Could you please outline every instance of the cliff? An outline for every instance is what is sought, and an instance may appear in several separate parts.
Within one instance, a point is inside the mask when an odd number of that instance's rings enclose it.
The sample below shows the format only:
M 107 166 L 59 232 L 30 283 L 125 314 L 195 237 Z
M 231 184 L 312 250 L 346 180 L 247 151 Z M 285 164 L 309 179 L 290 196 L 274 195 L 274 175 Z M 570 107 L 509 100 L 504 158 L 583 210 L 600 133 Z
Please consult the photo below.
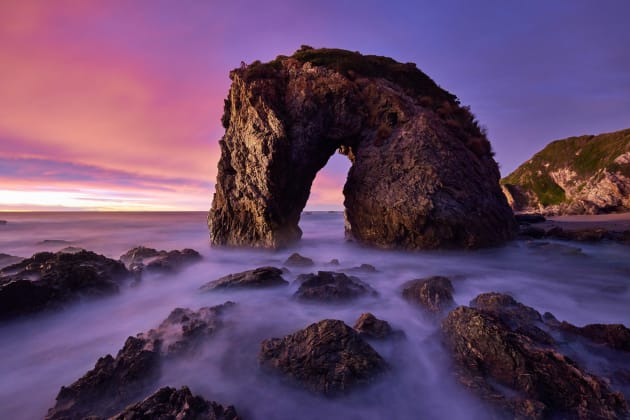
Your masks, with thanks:
M 501 181 L 503 189 L 510 204 L 515 211 L 536 211 L 548 214 L 595 214 L 630 210 L 630 129 L 597 135 L 588 135 L 558 140 L 551 143 Z
M 279 248 L 301 238 L 298 222 L 316 174 L 336 151 L 346 155 L 352 163 L 344 188 L 348 236 L 361 243 L 386 248 L 424 249 L 429 248 L 472 248 L 500 244 L 513 236 L 515 225 L 513 215 L 499 186 L 499 171 L 484 133 L 467 107 L 461 106 L 455 96 L 442 89 L 412 63 L 403 64 L 386 57 L 371 56 L 343 50 L 303 47 L 290 57 L 281 56 L 268 63 L 245 64 L 229 73 L 232 81 L 222 120 L 226 133 L 220 142 L 221 150 L 216 187 L 209 222 L 213 244 L 219 245 Z

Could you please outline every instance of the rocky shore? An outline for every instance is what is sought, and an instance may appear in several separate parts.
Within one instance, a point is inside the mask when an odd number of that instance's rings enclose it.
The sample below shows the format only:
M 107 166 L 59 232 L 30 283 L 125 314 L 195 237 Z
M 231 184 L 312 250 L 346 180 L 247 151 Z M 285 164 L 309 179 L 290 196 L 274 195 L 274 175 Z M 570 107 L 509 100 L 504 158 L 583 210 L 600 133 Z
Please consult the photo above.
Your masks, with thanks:
M 399 290 L 400 300 L 416 310 L 416 315 L 434 324 L 443 346 L 452 361 L 455 376 L 461 385 L 487 405 L 495 418 L 559 419 L 616 419 L 630 417 L 627 399 L 630 395 L 630 329 L 620 324 L 595 324 L 577 326 L 520 303 L 508 294 L 492 292 L 480 294 L 466 305 L 457 305 L 453 297 L 457 291 L 448 275 L 409 279 Z M 194 395 L 186 386 L 178 389 L 160 384 L 163 371 L 182 360 L 193 360 L 208 346 L 212 347 L 218 335 L 232 327 L 239 303 L 227 302 L 221 305 L 196 309 L 176 308 L 155 328 L 127 338 L 116 355 L 105 355 L 97 360 L 93 369 L 59 391 L 54 406 L 47 411 L 46 419 L 87 418 L 133 419 L 153 417 L 172 418 L 239 419 L 238 408 Z M 296 389 L 328 398 L 341 399 L 402 373 L 373 346 L 384 340 L 402 340 L 413 324 L 393 326 L 371 313 L 360 313 L 353 327 L 338 319 L 323 319 L 280 337 L 270 337 L 259 342 L 256 374 Z M 145 248 L 136 248 L 124 254 L 120 262 L 89 252 L 38 254 L 4 270 L 5 284 L 24 282 L 26 274 L 42 276 L 38 287 L 66 288 L 65 302 L 74 293 L 118 292 L 122 279 L 133 275 L 124 267 L 146 262 L 146 258 L 175 258 L 174 262 L 158 264 L 169 267 L 168 272 L 182 260 L 182 255 L 195 255 L 192 251 L 159 252 Z M 366 279 L 337 272 L 320 271 L 313 273 L 292 274 L 279 268 L 265 266 L 219 278 L 202 287 L 200 293 L 291 287 L 296 290 L 293 299 L 302 304 L 344 304 L 358 298 L 380 299 L 379 295 Z M 70 290 L 78 266 L 82 272 L 99 273 L 92 281 Z M 378 276 L 378 270 L 371 265 L 364 275 Z M 595 366 L 588 361 L 595 356 L 601 361 Z M 308 270 L 311 265 L 300 263 L 301 270 Z

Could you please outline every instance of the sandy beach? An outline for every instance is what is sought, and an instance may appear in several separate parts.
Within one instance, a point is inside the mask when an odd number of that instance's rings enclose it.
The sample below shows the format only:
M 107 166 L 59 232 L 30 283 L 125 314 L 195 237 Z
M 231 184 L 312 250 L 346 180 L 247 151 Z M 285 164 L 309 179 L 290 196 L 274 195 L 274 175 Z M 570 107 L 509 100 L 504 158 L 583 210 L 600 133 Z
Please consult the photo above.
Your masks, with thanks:
M 557 226 L 564 230 L 603 229 L 610 231 L 616 231 L 620 232 L 630 230 L 630 212 L 598 215 L 584 215 L 556 216 L 548 217 L 546 221 L 535 225 L 546 230 Z

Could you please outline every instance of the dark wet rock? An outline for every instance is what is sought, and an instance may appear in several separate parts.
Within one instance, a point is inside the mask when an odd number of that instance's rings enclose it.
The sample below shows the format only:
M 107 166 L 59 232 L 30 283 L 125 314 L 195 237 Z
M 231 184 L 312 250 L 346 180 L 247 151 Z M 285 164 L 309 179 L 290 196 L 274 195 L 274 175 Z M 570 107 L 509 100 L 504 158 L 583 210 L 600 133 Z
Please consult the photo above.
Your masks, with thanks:
M 80 418 L 90 416 L 108 417 L 115 414 L 131 403 L 145 397 L 159 378 L 162 364 L 166 359 L 184 356 L 195 350 L 204 340 L 212 336 L 223 324 L 222 316 L 225 310 L 234 304 L 229 303 L 192 312 L 188 309 L 176 308 L 157 328 L 127 339 L 124 345 L 115 358 L 110 355 L 100 358 L 93 369 L 69 386 L 62 387 L 57 397 L 55 406 L 48 411 L 46 419 Z
M 526 225 L 519 226 L 518 236 L 521 238 L 530 239 L 528 238 L 535 239 L 541 239 L 546 237 L 546 231 L 542 228 Z
M 7 225 L 8 223 L 8 221 L 4 220 L 0 220 L 0 225 Z
M 284 263 L 285 265 L 297 267 L 309 267 L 314 265 L 314 261 L 310 258 L 306 257 L 303 256 L 298 253 L 292 253 L 294 254 L 290 255 Z
M 300 285 L 294 296 L 300 299 L 307 300 L 313 300 L 327 302 L 342 302 L 369 295 L 375 296 L 378 293 L 368 285 L 356 277 L 347 275 L 343 273 L 323 271 L 318 271 L 318 274 L 302 274 L 298 276 L 296 281 Z
M 193 396 L 189 388 L 184 386 L 178 390 L 174 388 L 166 387 L 160 389 L 153 394 L 142 401 L 125 408 L 125 410 L 111 417 L 109 420 L 142 420 L 146 419 L 175 420 L 193 419 L 216 420 L 237 420 L 238 416 L 233 406 L 224 406 L 213 401 L 208 401 L 199 396 Z
M 280 57 L 268 64 L 256 62 L 230 72 L 232 83 L 222 119 L 226 131 L 220 143 L 221 153 L 210 220 L 212 242 L 218 245 L 281 248 L 299 240 L 302 234 L 298 224 L 316 174 L 337 150 L 348 156 L 352 164 L 344 189 L 348 235 L 357 242 L 383 248 L 425 249 L 444 248 L 476 248 L 504 243 L 516 234 L 516 221 L 499 184 L 500 174 L 487 139 L 472 115 L 455 97 L 442 89 L 412 64 L 403 64 L 384 57 L 366 56 L 350 51 L 306 48 L 291 57 Z
M 82 250 L 74 253 L 58 252 L 59 253 L 42 252 L 0 270 L 0 319 L 13 317 L 38 311 L 48 308 L 53 308 L 82 296 L 93 297 L 100 297 L 118 293 L 120 285 L 127 278 L 128 273 L 124 266 L 119 262 L 89 251 Z
M 159 377 L 160 371 L 159 342 L 149 342 L 144 338 L 129 337 L 115 358 L 109 355 L 98 359 L 95 367 L 78 380 L 68 387 L 62 387 L 56 398 L 56 405 L 48 411 L 46 419 L 84 418 L 91 415 L 106 416 L 112 415 L 131 402 L 143 397 L 145 392 Z
M 360 335 L 366 338 L 383 339 L 391 337 L 399 332 L 395 332 L 387 321 L 378 319 L 372 313 L 363 313 L 358 319 L 353 327 Z
M 548 332 L 541 328 L 544 326 L 542 317 L 538 311 L 517 301 L 509 295 L 493 292 L 481 294 L 471 301 L 470 305 L 475 308 L 488 312 L 499 318 L 514 331 L 529 337 L 540 344 L 549 345 L 554 344 L 554 340 Z
M 451 282 L 448 278 L 440 276 L 433 276 L 433 277 L 418 279 L 407 282 L 404 286 L 402 293 L 403 298 L 409 301 L 419 305 L 426 310 L 432 313 L 437 314 L 454 307 L 453 293 L 454 289 Z
M 479 308 L 459 307 L 450 312 L 442 324 L 443 338 L 454 359 L 460 381 L 486 399 L 517 418 L 551 418 L 608 419 L 625 418 L 630 415 L 626 402 L 621 394 L 611 390 L 605 381 L 588 373 L 552 346 L 538 342 L 521 333 L 502 320 L 512 313 L 516 318 L 515 325 L 522 321 L 537 319 L 536 315 L 504 297 L 489 296 L 477 300 Z
M 335 258 L 336 259 L 331 259 L 331 261 L 326 264 L 329 266 L 339 266 L 340 264 L 339 260 Z
M 537 251 L 548 253 L 552 253 L 556 254 L 578 256 L 585 256 L 581 248 L 576 247 L 559 243 L 555 243 L 543 241 L 534 241 L 527 243 L 527 248 Z
M 379 271 L 373 266 L 374 265 L 364 263 L 359 266 L 358 266 L 343 270 L 344 271 L 348 272 L 367 273 L 375 273 Z
M 282 276 L 283 272 L 281 269 L 267 266 L 225 276 L 210 282 L 199 288 L 203 291 L 222 289 L 263 288 L 282 286 L 289 285 Z
M 512 327 L 533 323 L 537 323 L 542 322 L 542 317 L 538 311 L 515 300 L 512 296 L 505 294 L 493 292 L 485 293 L 479 295 L 470 302 L 470 306 L 483 310 L 501 318 L 501 320 Z
M 272 338 L 262 342 L 258 360 L 262 367 L 281 374 L 290 381 L 298 383 L 311 391 L 329 396 L 344 394 L 359 386 L 369 384 L 380 374 L 386 371 L 388 366 L 384 360 L 358 333 L 341 321 L 337 320 L 323 320 L 282 338 Z
M 154 248 L 150 248 L 142 246 L 138 246 L 131 249 L 121 256 L 120 259 L 128 268 L 135 263 L 143 263 L 145 259 L 153 258 L 158 256 L 160 252 Z
M 598 242 L 604 239 L 609 239 L 609 232 L 605 229 L 601 228 L 583 229 L 563 229 L 557 226 L 550 229 L 546 232 L 546 237 L 566 240 L 588 242 Z
M 604 345 L 612 349 L 626 352 L 630 352 L 630 329 L 621 324 L 590 324 L 582 327 L 578 327 L 565 321 L 553 325 L 556 329 L 569 334 L 582 337 L 589 340 L 594 343 Z
M 139 279 L 140 272 L 147 271 L 171 273 L 179 270 L 190 264 L 198 261 L 202 259 L 201 255 L 196 251 L 188 248 L 180 250 L 165 251 L 139 246 L 128 251 L 119 258 L 126 266 L 131 271 L 137 274 Z
M 541 214 L 535 213 L 525 213 L 521 214 L 515 214 L 515 218 L 518 223 L 521 224 L 529 224 L 545 222 L 546 218 Z

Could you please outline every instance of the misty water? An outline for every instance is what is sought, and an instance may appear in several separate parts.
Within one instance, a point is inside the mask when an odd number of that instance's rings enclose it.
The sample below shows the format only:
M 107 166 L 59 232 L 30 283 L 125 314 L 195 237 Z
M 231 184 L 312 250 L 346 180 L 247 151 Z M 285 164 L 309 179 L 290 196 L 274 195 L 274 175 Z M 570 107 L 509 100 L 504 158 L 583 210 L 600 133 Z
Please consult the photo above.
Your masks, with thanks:
M 455 419 L 484 418 L 486 407 L 454 380 L 448 354 L 442 349 L 437 322 L 401 298 L 401 285 L 408 280 L 434 275 L 445 275 L 452 279 L 457 304 L 466 304 L 479 293 L 493 291 L 510 293 L 519 301 L 577 325 L 592 323 L 622 323 L 630 326 L 630 263 L 628 247 L 612 243 L 580 244 L 581 253 L 562 247 L 533 247 L 525 241 L 516 241 L 501 248 L 470 252 L 400 252 L 366 249 L 344 240 L 342 213 L 315 212 L 302 214 L 303 240 L 292 248 L 276 252 L 211 248 L 204 213 L 13 213 L 1 215 L 9 223 L 0 227 L 0 253 L 28 257 L 41 250 L 56 251 L 68 246 L 82 247 L 115 259 L 137 244 L 167 250 L 191 247 L 202 253 L 204 260 L 174 275 L 145 275 L 139 286 L 123 288 L 119 296 L 70 304 L 64 309 L 0 323 L 0 419 L 36 419 L 44 416 L 62 385 L 69 385 L 93 367 L 98 358 L 109 353 L 115 355 L 128 336 L 154 328 L 176 307 L 198 308 L 233 301 L 238 304 L 226 315 L 226 327 L 210 339 L 199 354 L 175 365 L 167 365 L 158 385 L 189 386 L 194 393 L 224 404 L 233 404 L 241 416 L 250 419 L 393 419 L 434 418 Z M 363 312 L 370 312 L 406 333 L 406 339 L 369 342 L 392 366 L 391 372 L 368 387 L 339 398 L 329 399 L 313 395 L 259 370 L 256 359 L 262 339 L 283 336 L 323 319 L 340 319 L 351 326 Z M 379 272 L 355 274 L 378 291 L 379 295 L 341 305 L 305 304 L 292 299 L 296 285 L 268 290 L 199 293 L 199 286 L 225 275 L 265 265 L 282 266 L 284 260 L 295 251 L 316 261 L 316 266 L 302 269 L 294 268 L 284 278 L 291 282 L 300 273 L 356 267 L 364 263 L 373 264 Z M 333 257 L 341 262 L 339 267 L 326 266 Z

